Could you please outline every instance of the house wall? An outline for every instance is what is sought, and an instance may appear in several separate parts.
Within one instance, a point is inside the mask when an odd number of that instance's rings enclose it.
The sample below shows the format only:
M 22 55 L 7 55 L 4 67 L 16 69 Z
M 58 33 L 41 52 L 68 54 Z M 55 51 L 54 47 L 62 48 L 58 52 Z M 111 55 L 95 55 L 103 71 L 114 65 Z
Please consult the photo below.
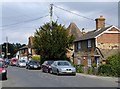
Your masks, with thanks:
M 88 47 L 88 40 L 86 40 L 75 42 L 75 46 L 74 44 L 75 48 L 75 52 L 82 51 L 88 51 L 89 50 L 90 52 L 93 47 L 94 49 L 96 45 L 95 44 L 95 39 L 90 39 L 91 41 L 91 47 Z M 81 49 L 78 49 L 78 42 L 82 43 L 81 44 Z
M 88 66 L 88 58 L 90 57 L 92 61 L 93 64 L 94 60 L 94 57 L 89 56 L 92 55 L 93 47 L 94 49 L 96 45 L 95 44 L 95 39 L 90 39 L 91 41 L 91 47 L 88 47 L 88 40 L 86 40 L 75 42 L 74 47 L 75 45 L 75 54 L 74 63 L 77 64 L 79 59 L 81 62 L 81 64 L 85 65 L 83 66 Z M 78 42 L 82 43 L 81 44 L 81 49 L 78 49 L 77 45 L 78 47 Z
M 118 49 L 118 48 L 120 45 L 120 41 L 119 37 L 120 39 L 120 34 L 116 33 L 104 33 L 104 34 L 96 38 L 97 40 L 97 47 L 103 49 Z M 114 29 L 113 28 L 113 30 L 114 30 Z

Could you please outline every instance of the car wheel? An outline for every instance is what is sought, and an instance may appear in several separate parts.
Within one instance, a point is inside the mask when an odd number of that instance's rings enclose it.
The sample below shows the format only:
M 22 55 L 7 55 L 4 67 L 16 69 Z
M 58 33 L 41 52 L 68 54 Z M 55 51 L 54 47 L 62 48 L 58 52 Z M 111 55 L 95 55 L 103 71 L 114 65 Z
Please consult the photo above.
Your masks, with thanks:
M 46 73 L 49 73 L 49 71 L 46 67 Z
M 30 67 L 28 66 L 29 71 L 30 69 Z
M 49 71 L 50 74 L 53 74 L 53 72 L 51 68 Z
M 57 70 L 57 75 L 59 75 L 59 70 Z

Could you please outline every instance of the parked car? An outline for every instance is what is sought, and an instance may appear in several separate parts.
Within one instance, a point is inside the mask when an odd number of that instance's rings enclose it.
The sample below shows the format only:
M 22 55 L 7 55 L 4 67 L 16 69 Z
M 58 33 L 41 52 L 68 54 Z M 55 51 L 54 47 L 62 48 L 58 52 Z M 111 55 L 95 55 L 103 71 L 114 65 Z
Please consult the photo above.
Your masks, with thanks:
M 19 59 L 17 62 L 17 66 L 20 67 L 26 67 L 26 61 L 22 59 Z
M 6 80 L 7 78 L 7 72 L 6 67 L 4 62 L 0 60 L 0 79 L 2 80 Z
M 17 60 L 19 59 L 15 58 L 12 58 L 10 61 L 10 65 L 12 66 L 16 66 L 17 64 Z
M 57 75 L 62 74 L 69 74 L 76 75 L 76 68 L 71 65 L 68 61 L 58 60 L 60 61 L 54 61 L 54 62 L 51 66 L 52 71 L 51 69 L 52 73 L 56 73 Z
M 6 58 L 4 59 L 6 64 L 9 65 L 10 63 L 10 59 Z
M 3 62 L 6 68 L 7 66 L 8 68 L 8 65 L 5 60 L 5 59 L 0 58 L 0 62 Z
M 41 67 L 39 63 L 39 62 L 33 60 L 29 60 L 31 61 L 28 61 L 26 65 L 26 69 L 40 69 Z
M 51 73 L 51 64 L 55 61 L 51 60 L 47 60 L 49 61 L 45 61 L 41 66 L 41 69 L 42 71 L 47 73 Z

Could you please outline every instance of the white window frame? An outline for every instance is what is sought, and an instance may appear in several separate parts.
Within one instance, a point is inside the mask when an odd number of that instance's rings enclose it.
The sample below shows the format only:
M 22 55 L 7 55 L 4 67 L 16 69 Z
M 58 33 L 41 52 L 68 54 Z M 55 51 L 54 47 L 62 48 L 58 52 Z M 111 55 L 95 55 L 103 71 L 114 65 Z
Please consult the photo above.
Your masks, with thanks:
M 78 42 L 77 45 L 78 50 L 82 49 L 81 48 L 81 42 Z
M 92 47 L 91 40 L 88 40 L 87 42 L 88 48 Z

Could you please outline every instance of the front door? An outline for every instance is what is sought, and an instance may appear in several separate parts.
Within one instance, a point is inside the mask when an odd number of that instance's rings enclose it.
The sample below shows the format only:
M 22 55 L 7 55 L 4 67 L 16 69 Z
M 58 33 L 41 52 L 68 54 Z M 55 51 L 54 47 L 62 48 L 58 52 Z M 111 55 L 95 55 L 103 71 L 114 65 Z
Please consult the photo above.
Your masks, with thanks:
M 100 58 L 99 57 L 95 57 L 95 63 L 97 66 L 98 67 L 100 63 Z

